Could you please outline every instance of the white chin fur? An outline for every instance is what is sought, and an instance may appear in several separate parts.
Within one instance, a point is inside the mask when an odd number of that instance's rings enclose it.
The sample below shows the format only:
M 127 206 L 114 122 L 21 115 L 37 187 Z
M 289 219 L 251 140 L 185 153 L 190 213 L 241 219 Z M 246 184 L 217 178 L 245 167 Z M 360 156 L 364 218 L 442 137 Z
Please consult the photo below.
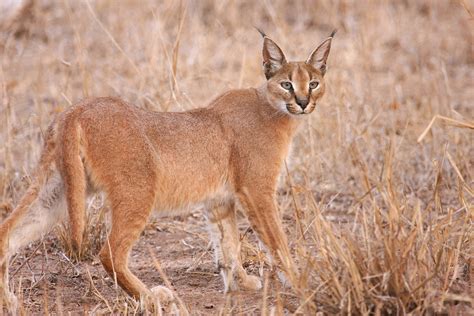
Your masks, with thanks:
M 286 103 L 282 101 L 283 102 L 278 102 L 275 106 L 278 110 L 285 113 L 289 113 L 287 108 L 286 107 Z
M 280 102 L 274 103 L 274 107 L 280 112 L 290 115 L 298 116 L 302 114 L 308 114 L 302 110 L 298 111 L 297 113 L 293 113 L 288 110 L 284 101 L 282 101 Z

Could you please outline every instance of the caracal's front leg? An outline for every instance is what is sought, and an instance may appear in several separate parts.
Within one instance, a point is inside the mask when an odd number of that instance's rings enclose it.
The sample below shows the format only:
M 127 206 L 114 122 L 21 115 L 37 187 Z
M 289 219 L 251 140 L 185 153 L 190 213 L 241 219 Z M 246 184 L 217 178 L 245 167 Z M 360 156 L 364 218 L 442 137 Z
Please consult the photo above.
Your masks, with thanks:
M 251 226 L 272 256 L 273 263 L 284 272 L 288 281 L 293 285 L 296 281 L 298 270 L 292 258 L 288 247 L 287 238 L 282 226 L 282 224 L 275 202 L 273 189 L 260 186 L 251 187 L 244 186 L 236 193 L 248 217 Z
M 262 286 L 260 279 L 256 276 L 248 275 L 242 265 L 240 253 L 240 238 L 236 220 L 235 208 L 233 202 L 228 202 L 214 207 L 208 214 L 209 228 L 212 240 L 214 246 L 216 263 L 218 266 L 222 275 L 226 292 L 239 289 L 254 290 L 260 289 Z

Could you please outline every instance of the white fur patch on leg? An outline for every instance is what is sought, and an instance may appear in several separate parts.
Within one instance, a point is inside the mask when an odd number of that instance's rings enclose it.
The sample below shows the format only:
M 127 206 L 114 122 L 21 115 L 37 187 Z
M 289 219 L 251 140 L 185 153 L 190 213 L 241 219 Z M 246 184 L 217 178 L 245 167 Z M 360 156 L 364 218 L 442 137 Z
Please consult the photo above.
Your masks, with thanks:
M 67 213 L 67 208 L 64 193 L 64 186 L 60 176 L 56 171 L 48 180 L 46 184 L 42 187 L 38 197 L 31 205 L 26 213 L 18 222 L 16 226 L 9 232 L 8 249 L 9 254 L 15 253 L 18 249 L 23 247 L 33 241 L 37 240 L 50 231 L 59 221 L 64 219 Z
M 164 312 L 164 315 L 175 315 L 179 314 L 179 310 L 176 304 L 175 298 L 172 291 L 168 288 L 164 286 L 156 286 L 151 289 L 153 304 L 155 308 L 160 309 L 160 311 Z

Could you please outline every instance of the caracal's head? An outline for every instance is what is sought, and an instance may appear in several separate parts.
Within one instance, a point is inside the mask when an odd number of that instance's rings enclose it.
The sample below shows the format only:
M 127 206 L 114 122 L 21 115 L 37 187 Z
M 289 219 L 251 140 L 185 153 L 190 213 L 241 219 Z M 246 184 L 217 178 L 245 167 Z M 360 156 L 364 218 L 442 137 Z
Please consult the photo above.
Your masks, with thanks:
M 272 40 L 262 32 L 260 32 L 264 38 L 263 51 L 263 63 L 265 75 L 267 79 L 267 96 L 270 103 L 278 110 L 291 115 L 299 115 L 311 113 L 315 108 L 319 99 L 323 96 L 325 89 L 324 75 L 327 69 L 326 64 L 335 31 L 316 48 L 304 62 L 288 62 L 279 46 Z

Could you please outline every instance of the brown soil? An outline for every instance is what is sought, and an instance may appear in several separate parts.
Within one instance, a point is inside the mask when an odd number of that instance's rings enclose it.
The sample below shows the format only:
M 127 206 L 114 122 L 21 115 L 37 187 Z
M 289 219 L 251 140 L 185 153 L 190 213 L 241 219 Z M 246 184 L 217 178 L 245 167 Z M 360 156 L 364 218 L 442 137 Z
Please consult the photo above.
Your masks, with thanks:
M 153 221 L 147 228 L 134 248 L 130 258 L 130 269 L 150 287 L 164 283 L 154 264 L 150 251 L 154 254 L 175 290 L 193 315 L 213 315 L 233 307 L 236 314 L 259 313 L 262 301 L 262 292 L 244 291 L 224 294 L 222 280 L 213 260 L 213 253 L 206 235 L 205 220 L 200 216 L 195 214 L 183 220 L 167 218 L 159 219 L 159 223 Z M 48 312 L 62 310 L 73 313 L 91 312 L 100 313 L 120 313 L 127 312 L 126 301 L 132 301 L 120 288 L 116 289 L 112 278 L 108 276 L 97 258 L 73 264 L 59 246 L 59 242 L 55 234 L 50 234 L 41 241 L 30 245 L 25 251 L 21 251 L 12 262 L 10 269 L 12 286 L 18 289 L 21 281 L 23 305 L 27 314 Z M 247 260 L 246 268 L 256 274 L 257 267 Z

